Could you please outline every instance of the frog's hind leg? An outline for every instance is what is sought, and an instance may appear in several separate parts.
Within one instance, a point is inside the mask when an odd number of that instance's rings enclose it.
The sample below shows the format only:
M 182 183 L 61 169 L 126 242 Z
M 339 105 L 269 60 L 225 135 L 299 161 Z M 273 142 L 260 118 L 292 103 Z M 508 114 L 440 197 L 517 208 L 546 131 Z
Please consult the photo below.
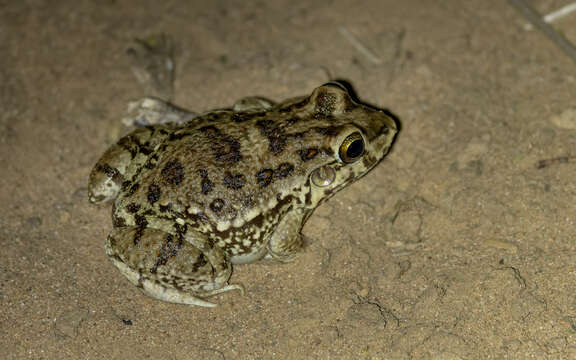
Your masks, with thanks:
M 91 202 L 96 203 L 106 202 L 115 199 L 122 187 L 131 185 L 130 181 L 135 174 L 141 170 L 143 166 L 154 166 L 154 155 L 149 155 L 169 137 L 172 131 L 180 125 L 196 117 L 196 114 L 177 107 L 170 103 L 157 98 L 146 97 L 128 104 L 130 115 L 122 120 L 128 126 L 134 125 L 138 127 L 132 132 L 122 138 L 105 152 L 94 167 L 90 175 L 89 186 L 89 198 Z
M 227 285 L 232 269 L 230 263 L 221 249 L 216 247 L 210 251 L 204 252 L 194 245 L 176 235 L 169 234 L 159 230 L 147 228 L 128 227 L 114 229 L 108 237 L 106 245 L 106 252 L 113 263 L 130 281 L 148 295 L 161 300 L 174 303 L 211 307 L 216 305 L 201 298 L 233 290 L 244 292 L 242 285 Z
M 163 141 L 169 136 L 170 125 L 150 127 L 138 128 L 129 134 L 123 137 L 103 154 L 91 171 L 88 186 L 89 200 L 94 203 L 101 203 L 110 201 L 115 199 L 122 187 L 128 185 L 133 177 L 143 166 L 148 166 L 147 162 L 152 162 L 156 160 L 148 155 Z

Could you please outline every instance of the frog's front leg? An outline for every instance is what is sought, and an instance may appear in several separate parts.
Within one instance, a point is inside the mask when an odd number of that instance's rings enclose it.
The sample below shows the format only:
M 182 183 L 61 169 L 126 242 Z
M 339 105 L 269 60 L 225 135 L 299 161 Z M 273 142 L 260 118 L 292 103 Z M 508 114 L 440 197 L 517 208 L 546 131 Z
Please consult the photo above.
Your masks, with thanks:
M 285 215 L 270 238 L 267 245 L 268 252 L 264 258 L 268 260 L 275 260 L 281 262 L 288 262 L 293 260 L 297 252 L 302 248 L 303 244 L 302 236 L 300 232 L 306 218 L 306 211 L 302 210 L 295 210 Z
M 113 263 L 127 279 L 148 295 L 157 299 L 174 303 L 211 307 L 217 306 L 200 298 L 232 290 L 244 291 L 242 285 L 228 285 L 228 280 L 231 274 L 232 268 L 227 255 L 218 247 L 213 245 L 204 235 L 190 231 L 185 235 L 170 234 L 160 230 L 149 228 L 126 227 L 114 229 L 108 237 L 106 244 L 106 252 Z

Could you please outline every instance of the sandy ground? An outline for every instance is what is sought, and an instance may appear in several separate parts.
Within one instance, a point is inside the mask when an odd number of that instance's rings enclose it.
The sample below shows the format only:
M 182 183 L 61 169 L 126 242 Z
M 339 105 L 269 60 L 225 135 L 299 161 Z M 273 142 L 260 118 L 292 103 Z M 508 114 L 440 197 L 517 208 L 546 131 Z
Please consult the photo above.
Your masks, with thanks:
M 576 149 L 576 65 L 539 32 L 524 30 L 525 21 L 504 1 L 339 0 L 331 1 L 101 1 L 0 1 L 0 303 L 0 348 L 5 359 L 526 359 L 576 359 L 576 230 Z M 209 309 L 169 304 L 146 297 L 127 282 L 105 257 L 103 242 L 111 226 L 109 206 L 90 206 L 86 193 L 88 173 L 102 152 L 128 130 L 121 123 L 128 102 L 145 94 L 128 66 L 126 51 L 134 39 L 157 33 L 169 34 L 176 46 L 175 103 L 199 111 L 230 105 L 234 100 L 252 94 L 278 100 L 306 93 L 329 79 L 347 79 L 363 101 L 388 109 L 400 118 L 401 130 L 390 155 L 375 170 L 319 208 L 304 227 L 308 248 L 291 264 L 274 266 L 257 264 L 236 267 L 232 279 L 248 288 L 245 297 L 233 292 L 212 298 L 221 306 Z M 575 15 L 555 23 L 555 27 L 576 43 Z M 533 5 L 542 12 L 552 11 L 568 1 L 534 0 Z

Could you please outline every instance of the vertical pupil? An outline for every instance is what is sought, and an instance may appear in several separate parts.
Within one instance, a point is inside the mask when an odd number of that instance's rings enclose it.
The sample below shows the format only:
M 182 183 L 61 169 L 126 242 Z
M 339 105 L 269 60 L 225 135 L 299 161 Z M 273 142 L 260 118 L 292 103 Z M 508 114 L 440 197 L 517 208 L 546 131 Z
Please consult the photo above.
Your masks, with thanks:
M 354 140 L 348 147 L 346 153 L 347 157 L 351 158 L 355 158 L 359 156 L 363 153 L 364 149 L 363 142 L 362 140 Z

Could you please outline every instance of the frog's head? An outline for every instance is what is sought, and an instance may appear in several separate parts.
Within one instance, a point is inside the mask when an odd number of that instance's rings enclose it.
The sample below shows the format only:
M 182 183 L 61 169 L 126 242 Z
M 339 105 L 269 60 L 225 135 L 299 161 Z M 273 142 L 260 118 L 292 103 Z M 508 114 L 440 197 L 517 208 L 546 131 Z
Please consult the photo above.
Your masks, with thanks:
M 337 83 L 328 83 L 314 90 L 312 94 L 305 100 L 302 110 L 308 113 L 310 123 L 314 125 L 309 133 L 316 139 L 310 142 L 318 144 L 317 148 L 309 149 L 312 154 L 302 153 L 303 160 L 309 155 L 314 157 L 307 168 L 307 175 L 309 179 L 310 192 L 306 202 L 308 206 L 314 207 L 331 196 L 338 191 L 357 180 L 379 163 L 388 152 L 397 131 L 396 122 L 384 112 L 366 105 L 356 103 L 345 88 Z M 318 150 L 320 157 L 313 153 Z

